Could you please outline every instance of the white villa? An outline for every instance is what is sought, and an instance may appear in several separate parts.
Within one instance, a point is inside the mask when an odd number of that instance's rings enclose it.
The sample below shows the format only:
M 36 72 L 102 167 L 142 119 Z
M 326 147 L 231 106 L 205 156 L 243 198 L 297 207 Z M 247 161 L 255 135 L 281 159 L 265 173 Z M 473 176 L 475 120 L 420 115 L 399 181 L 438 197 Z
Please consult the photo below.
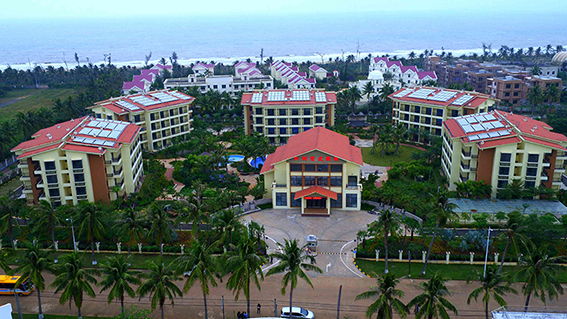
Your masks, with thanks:
M 299 72 L 297 67 L 293 67 L 291 63 L 282 62 L 278 60 L 272 63 L 270 68 L 272 77 L 277 80 L 288 86 L 289 89 L 310 89 L 315 88 L 315 78 L 308 78 L 306 72 Z
M 213 75 L 214 73 L 214 69 L 215 63 L 207 64 L 200 62 L 199 62 L 193 66 L 192 69 L 195 75 L 199 75 L 202 76 L 207 74 Z
M 321 80 L 326 78 L 328 73 L 325 69 L 315 64 L 314 64 L 309 67 L 309 76 L 312 78 L 316 78 Z

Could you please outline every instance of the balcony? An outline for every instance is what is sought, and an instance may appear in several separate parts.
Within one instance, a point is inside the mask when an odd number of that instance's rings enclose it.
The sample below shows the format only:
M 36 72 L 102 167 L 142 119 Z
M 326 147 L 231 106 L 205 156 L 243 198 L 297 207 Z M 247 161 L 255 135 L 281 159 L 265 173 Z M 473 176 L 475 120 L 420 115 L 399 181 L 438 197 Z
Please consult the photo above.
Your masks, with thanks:
M 468 176 L 460 175 L 461 182 L 465 182 L 469 180 Z
M 31 188 L 24 188 L 22 192 L 25 194 L 31 194 L 33 193 L 33 189 Z
M 42 179 L 41 179 L 37 181 L 36 186 L 38 188 L 44 188 L 45 185 Z
M 542 164 L 543 167 L 550 167 L 550 162 L 546 159 L 545 158 Z
M 546 174 L 542 173 L 540 176 L 541 181 L 548 181 L 549 178 L 548 177 Z
M 476 167 L 471 167 L 471 165 L 469 164 L 465 164 L 461 162 L 461 170 L 464 172 L 474 172 L 476 171 Z
M 559 160 L 567 160 L 567 152 L 558 152 L 557 155 L 556 159 Z
M 559 166 L 561 167 L 556 167 L 554 171 L 556 173 L 565 173 L 565 166 Z
M 89 199 L 88 198 L 88 195 L 86 194 L 80 194 L 82 195 L 77 195 L 76 197 L 78 201 L 85 200 Z
M 30 181 L 31 179 L 29 175 L 23 175 L 20 177 L 20 181 Z
M 538 162 L 528 162 L 527 165 L 527 167 L 538 167 Z

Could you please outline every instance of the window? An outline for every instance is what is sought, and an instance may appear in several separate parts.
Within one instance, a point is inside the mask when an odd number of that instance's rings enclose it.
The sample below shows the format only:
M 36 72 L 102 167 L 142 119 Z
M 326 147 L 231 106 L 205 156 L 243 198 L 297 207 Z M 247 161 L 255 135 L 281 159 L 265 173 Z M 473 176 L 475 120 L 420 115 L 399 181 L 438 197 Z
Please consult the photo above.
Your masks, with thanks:
M 174 110 L 172 109 L 169 110 L 169 115 L 172 116 L 174 116 Z
M 275 134 L 275 128 L 271 127 L 269 128 L 268 129 L 268 134 Z
M 499 180 L 498 183 L 497 187 L 500 188 L 505 188 L 506 186 L 507 184 L 508 186 L 508 181 L 506 180 Z
M 311 123 L 311 119 L 307 118 L 305 118 L 304 120 L 303 118 L 304 125 L 310 125 Z
M 58 188 L 52 188 L 54 189 L 49 189 L 49 196 L 52 197 L 56 197 L 60 196 L 60 192 Z
M 536 176 L 537 172 L 537 168 L 527 168 L 526 172 L 526 176 Z
M 304 186 L 314 186 L 315 184 L 315 182 L 316 178 L 312 176 L 305 176 L 304 179 Z
M 275 114 L 275 110 L 273 109 L 267 109 L 267 115 L 270 116 L 274 116 Z
M 436 112 L 437 116 L 438 116 L 442 117 L 443 115 L 443 109 L 437 109 Z
M 511 160 L 511 154 L 509 153 L 501 153 L 500 160 L 500 162 L 510 162 Z
M 328 186 L 328 177 L 317 177 L 317 185 L 320 186 Z
M 134 115 L 134 121 L 136 122 L 140 122 L 141 120 L 140 115 Z
M 291 193 L 291 197 L 290 202 L 291 200 L 290 206 L 293 207 L 300 207 L 301 205 L 301 198 L 295 199 L 295 193 Z
M 82 169 L 83 167 L 82 160 L 74 160 L 73 159 L 72 164 L 73 169 Z
M 509 175 L 509 173 L 510 167 L 508 166 L 504 166 L 499 168 L 499 175 Z
M 317 167 L 317 171 L 320 172 L 327 172 L 329 171 L 328 166 L 327 164 L 318 164 Z
M 298 125 L 299 123 L 299 119 L 297 118 L 292 118 L 292 125 Z
M 316 171 L 316 165 L 314 164 L 305 164 L 304 167 L 305 167 L 305 171 L 309 171 L 312 172 Z
M 292 110 L 291 108 L 292 115 L 299 115 L 299 109 L 295 108 L 293 108 Z
M 172 117 L 172 119 L 170 119 L 170 124 L 171 126 L 175 125 L 175 121 Z
M 287 110 L 285 109 L 279 109 L 279 115 L 281 116 L 285 116 L 287 112 Z
M 258 117 L 260 118 L 256 118 L 256 124 L 262 124 L 263 123 L 262 118 Z
M 56 184 L 58 182 L 57 175 L 47 175 L 46 177 L 48 185 L 49 184 Z
M 151 129 L 154 130 L 156 130 L 156 123 L 152 123 L 151 125 Z
M 77 187 L 76 190 L 77 195 L 86 195 L 86 187 Z
M 514 87 L 516 89 L 517 89 L 521 86 L 519 84 L 515 84 Z
M 287 134 L 287 129 L 285 128 L 280 128 L 280 134 L 284 135 Z
M 318 114 L 322 114 L 323 112 L 323 108 L 321 107 L 316 107 L 316 113 Z
M 298 134 L 299 132 L 299 128 L 297 127 L 292 127 L 292 134 Z
M 218 85 L 213 85 L 214 90 L 215 89 L 218 89 Z
M 262 134 L 263 132 L 263 128 L 261 127 L 257 127 L 256 130 L 257 132 Z
M 342 165 L 340 164 L 331 164 L 331 172 L 342 172 Z
M 287 193 L 276 193 L 276 206 L 287 206 Z
M 337 186 L 341 187 L 342 185 L 342 177 L 340 176 L 331 176 L 330 179 L 330 186 Z
M 525 184 L 525 188 L 534 188 L 535 186 L 535 181 L 526 181 Z
M 267 125 L 275 125 L 275 120 L 271 118 L 272 119 L 267 119 Z
M 427 115 L 431 115 L 432 113 L 432 108 L 428 107 L 426 107 L 425 112 Z
M 224 84 L 223 83 L 221 87 L 224 89 L 226 88 L 226 85 Z
M 165 118 L 165 111 L 160 111 L 160 118 Z
M 456 117 L 460 114 L 458 114 L 458 110 L 452 110 L 451 113 L 452 111 L 451 115 L 452 117 Z
M 506 89 L 510 89 L 511 87 L 511 85 L 510 84 L 506 84 Z
M 334 208 L 342 208 L 342 194 L 338 193 L 340 194 L 337 194 L 337 200 L 335 200 L 331 198 L 330 206 Z
M 286 125 L 287 123 L 286 124 L 286 119 L 284 118 L 285 119 L 280 119 L 279 121 L 279 125 Z
M 346 194 L 346 207 L 357 207 L 358 195 L 356 194 Z
M 442 126 L 442 120 L 440 119 L 436 119 L 436 125 L 438 126 Z
M 298 172 L 302 171 L 302 164 L 290 164 L 290 171 L 294 172 Z
M 255 113 L 257 115 L 261 115 L 262 113 L 262 108 L 256 108 Z
M 414 109 L 415 114 L 416 113 L 420 113 L 421 108 L 419 107 L 421 106 L 415 106 Z
M 181 114 L 183 113 L 183 108 L 181 107 L 178 108 L 178 113 Z
M 291 186 L 302 186 L 302 177 L 300 176 L 291 176 L 291 182 L 290 180 Z
M 311 109 L 307 108 L 305 109 L 304 110 L 304 115 L 311 115 Z
M 505 92 L 504 96 L 505 94 L 505 97 L 509 97 L 510 95 L 510 93 L 509 92 Z
M 316 123 L 321 123 L 323 122 L 323 118 L 322 116 L 318 116 L 314 119 L 316 119 Z
M 107 115 L 107 119 L 110 120 L 114 119 L 113 118 L 112 115 Z
M 45 170 L 54 170 L 56 169 L 55 162 L 53 161 L 49 161 L 51 162 L 44 162 Z
M 425 119 L 425 124 L 431 124 L 431 118 L 427 117 Z
M 97 113 L 96 112 L 95 117 L 100 119 L 101 118 L 101 114 Z
M 531 163 L 535 162 L 535 163 L 539 162 L 539 154 L 529 154 L 528 157 L 528 162 L 533 162 Z
M 358 179 L 357 181 L 357 176 L 348 176 L 348 182 L 347 186 L 352 187 L 356 187 L 358 183 L 357 184 Z

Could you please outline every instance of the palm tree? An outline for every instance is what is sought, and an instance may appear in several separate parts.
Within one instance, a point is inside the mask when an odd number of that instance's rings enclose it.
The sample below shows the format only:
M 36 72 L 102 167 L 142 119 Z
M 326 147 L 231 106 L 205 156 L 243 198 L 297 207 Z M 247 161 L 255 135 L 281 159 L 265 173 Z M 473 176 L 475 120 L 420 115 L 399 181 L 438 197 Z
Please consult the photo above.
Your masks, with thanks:
M 177 262 L 178 264 L 178 272 L 189 273 L 189 275 L 186 280 L 183 290 L 186 293 L 198 281 L 202 291 L 205 310 L 205 319 L 208 319 L 207 298 L 206 298 L 210 291 L 209 285 L 216 287 L 217 283 L 214 276 L 217 272 L 218 266 L 217 258 L 213 254 L 217 244 L 208 245 L 208 244 L 199 240 L 193 241 L 193 242 L 188 255 L 179 257 Z
M 208 215 L 204 212 L 204 208 L 197 198 L 192 198 L 185 202 L 179 201 L 178 204 L 178 208 L 176 211 L 178 215 L 176 223 L 186 222 L 190 222 L 192 226 L 191 227 L 192 232 L 195 239 L 197 239 L 197 235 L 199 231 L 199 227 L 200 223 L 205 223 L 209 220 Z
M 240 218 L 233 209 L 226 209 L 220 211 L 216 213 L 213 219 L 213 224 L 219 231 L 222 235 L 223 239 L 222 239 L 225 250 L 232 242 L 233 232 L 242 227 L 240 220 Z M 226 242 L 228 238 L 228 243 Z
M 107 300 L 109 304 L 114 300 L 119 300 L 121 307 L 121 313 L 124 314 L 124 298 L 126 294 L 133 298 L 136 296 L 135 291 L 129 284 L 140 284 L 140 280 L 138 279 L 139 271 L 130 270 L 129 258 L 125 258 L 122 255 L 117 257 L 109 257 L 107 261 L 102 266 L 102 272 L 104 276 L 99 284 L 102 288 L 101 293 L 106 290 L 110 289 Z
M 475 276 L 477 281 L 481 284 L 481 286 L 472 291 L 468 297 L 467 302 L 469 305 L 473 297 L 477 302 L 479 297 L 482 293 L 482 301 L 485 307 L 485 315 L 486 319 L 489 319 L 489 303 L 492 293 L 492 298 L 502 307 L 507 305 L 506 301 L 502 298 L 508 293 L 518 294 L 516 290 L 510 287 L 510 284 L 505 282 L 504 277 L 497 270 L 495 266 L 491 266 L 486 269 L 486 275 L 483 274 L 477 271 Z M 471 282 L 467 279 L 467 283 Z
M 377 286 L 371 288 L 371 290 L 358 294 L 355 300 L 368 299 L 377 297 L 377 300 L 370 305 L 367 310 L 366 315 L 367 318 L 371 318 L 373 314 L 377 314 L 377 319 L 393 319 L 394 312 L 404 319 L 409 312 L 408 307 L 398 298 L 403 298 L 404 292 L 401 290 L 395 288 L 400 281 L 392 274 L 384 274 L 377 278 Z
M 435 215 L 436 222 L 433 236 L 430 243 L 421 275 L 425 275 L 426 270 L 431 250 L 440 225 L 443 225 L 449 220 L 457 218 L 458 220 L 458 215 L 452 210 L 458 207 L 456 204 L 450 203 L 448 202 L 449 198 L 447 193 L 443 191 L 434 194 L 430 194 L 434 199 L 431 207 L 432 211 Z
M 282 294 L 286 294 L 286 287 L 290 285 L 290 312 L 291 312 L 293 301 L 293 291 L 297 286 L 298 278 L 303 279 L 307 284 L 313 288 L 313 284 L 307 275 L 303 270 L 312 271 L 318 273 L 322 273 L 322 270 L 318 267 L 314 265 L 316 262 L 315 257 L 304 254 L 307 248 L 306 246 L 300 247 L 297 239 L 289 240 L 285 239 L 285 245 L 282 253 L 276 253 L 272 255 L 275 258 L 280 260 L 280 263 L 276 266 L 268 271 L 267 276 L 276 274 L 285 273 L 282 280 Z M 309 263 L 305 263 L 304 261 L 309 261 Z
M 37 209 L 37 218 L 35 221 L 34 233 L 43 233 L 47 229 L 49 229 L 52 241 L 54 253 L 54 260 L 57 264 L 57 252 L 55 249 L 55 226 L 60 225 L 62 220 L 61 217 L 61 210 L 53 207 L 49 201 L 45 200 L 41 200 Z
M 139 212 L 133 209 L 129 208 L 125 208 L 122 213 L 122 217 L 117 225 L 122 238 L 126 240 L 128 244 L 128 257 L 131 253 L 131 246 L 134 241 L 141 242 L 144 237 L 144 221 L 142 220 Z
M 165 266 L 161 258 L 158 263 L 151 261 L 148 262 L 148 268 L 149 272 L 140 274 L 141 278 L 145 279 L 140 285 L 136 291 L 140 298 L 150 295 L 151 307 L 152 311 L 156 309 L 159 304 L 161 314 L 161 318 L 164 319 L 164 311 L 163 309 L 166 299 L 170 299 L 173 306 L 175 296 L 183 296 L 181 291 L 174 282 L 180 279 L 179 278 L 174 271 L 174 267 L 173 263 Z
M 399 156 L 400 145 L 405 139 L 406 130 L 403 124 L 399 123 L 393 128 L 392 133 L 392 141 L 397 144 L 396 145 L 396 156 Z
M 497 274 L 501 274 L 504 262 L 509 248 L 512 243 L 517 253 L 518 249 L 516 242 L 518 238 L 523 240 L 526 238 L 519 232 L 526 227 L 522 226 L 522 222 L 523 218 L 522 214 L 518 211 L 512 211 L 507 216 L 507 220 L 505 226 L 506 231 L 499 235 L 500 239 L 503 239 L 504 236 L 506 240 L 506 245 L 502 256 L 502 260 Z
M 18 227 L 19 223 L 15 222 L 15 217 L 24 209 L 24 205 L 22 200 L 16 199 L 11 199 L 11 194 L 0 197 L 0 233 L 8 234 L 12 246 L 15 250 L 15 245 L 13 236 L 14 234 L 14 226 Z
M 106 212 L 100 208 L 98 204 L 82 201 L 76 209 L 76 220 L 81 221 L 78 228 L 80 235 L 85 233 L 86 237 L 90 240 L 92 256 L 92 264 L 96 266 L 96 262 L 94 250 L 94 245 L 95 239 L 102 238 L 105 232 L 105 227 L 103 219 L 106 214 Z
M 392 126 L 388 124 L 381 127 L 380 130 L 376 143 L 378 143 L 381 150 L 382 156 L 385 156 L 386 151 L 388 150 L 389 146 L 392 141 Z
M 160 258 L 163 258 L 163 241 L 168 242 L 171 240 L 172 232 L 173 232 L 167 219 L 169 214 L 155 201 L 148 209 L 148 219 L 150 224 L 150 228 L 148 234 L 149 237 L 156 241 L 160 248 Z
M 227 267 L 232 272 L 227 282 L 227 289 L 235 291 L 235 299 L 237 302 L 241 291 L 242 291 L 247 301 L 247 313 L 250 313 L 250 285 L 252 280 L 260 292 L 261 289 L 259 279 L 263 281 L 264 275 L 261 268 L 263 264 L 267 262 L 266 258 L 258 253 L 256 244 L 249 232 L 245 232 L 243 237 L 235 248 L 235 250 L 227 253 Z
M 352 113 L 355 113 L 356 107 L 356 102 L 357 102 L 361 99 L 362 95 L 360 91 L 357 86 L 353 86 L 347 90 L 347 96 L 350 102 L 351 108 Z
M 19 273 L 21 276 L 15 284 L 16 287 L 20 286 L 26 279 L 29 279 L 30 284 L 33 284 L 37 290 L 39 319 L 44 318 L 42 310 L 41 293 L 45 288 L 45 282 L 42 272 L 52 270 L 48 261 L 47 254 L 46 252 L 41 250 L 38 244 L 34 240 L 34 244 L 26 243 L 25 245 L 27 249 L 22 259 L 19 260 L 20 264 L 14 271 L 15 273 Z
M 527 252 L 522 259 L 524 266 L 521 270 L 516 273 L 515 279 L 523 281 L 522 292 L 526 296 L 525 307 L 525 311 L 528 310 L 530 299 L 532 294 L 546 305 L 547 299 L 552 300 L 558 297 L 558 294 L 563 294 L 563 289 L 556 276 L 558 267 L 555 263 L 562 257 L 549 257 L 547 250 L 547 245 L 539 248 L 532 244 L 527 247 Z
M 532 105 L 532 112 L 531 110 L 532 116 L 533 116 L 536 107 L 543 99 L 543 93 L 541 87 L 537 85 L 529 89 L 527 99 Z
M 445 284 L 449 280 L 439 273 L 435 273 L 428 281 L 420 283 L 419 286 L 424 292 L 412 299 L 408 304 L 408 308 L 418 306 L 419 310 L 416 314 L 416 319 L 426 318 L 428 319 L 439 318 L 448 319 L 449 317 L 447 310 L 450 310 L 458 316 L 458 311 L 454 305 L 448 301 L 445 297 L 451 294 L 450 293 Z
M 377 236 L 383 236 L 385 251 L 385 274 L 388 274 L 389 271 L 388 266 L 388 239 L 389 235 L 393 236 L 397 236 L 397 231 L 400 225 L 400 221 L 398 216 L 394 212 L 388 209 L 382 211 L 377 221 L 371 223 L 370 227 L 372 232 Z
M 375 155 L 376 144 L 377 138 L 376 138 L 380 131 L 380 126 L 376 125 L 372 125 L 369 129 L 368 132 L 373 135 L 372 136 L 373 143 L 372 146 L 372 154 Z
M 370 100 L 370 95 L 374 93 L 374 88 L 371 81 L 369 81 L 364 85 L 362 94 L 366 95 L 368 101 L 367 102 L 367 115 L 369 114 Z
M 64 264 L 62 264 L 52 285 L 56 288 L 55 293 L 62 292 L 59 301 L 61 305 L 68 301 L 70 307 L 73 300 L 78 310 L 78 315 L 79 319 L 82 319 L 81 309 L 85 292 L 89 296 L 95 298 L 95 293 L 91 284 L 96 284 L 97 282 L 94 276 L 98 274 L 98 270 L 92 269 L 84 268 L 81 257 L 78 253 L 74 252 L 64 256 Z

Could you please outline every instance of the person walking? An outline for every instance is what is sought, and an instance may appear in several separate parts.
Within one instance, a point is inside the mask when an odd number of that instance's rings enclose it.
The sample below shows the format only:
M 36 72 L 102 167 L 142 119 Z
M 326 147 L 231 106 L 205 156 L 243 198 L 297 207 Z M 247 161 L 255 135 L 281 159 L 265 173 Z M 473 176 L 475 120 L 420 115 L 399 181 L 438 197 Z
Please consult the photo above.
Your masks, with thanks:
M 261 312 L 261 305 L 259 302 L 257 305 L 257 314 L 260 314 Z
M 238 311 L 237 314 L 237 319 L 241 319 L 242 317 L 242 315 L 240 311 Z

